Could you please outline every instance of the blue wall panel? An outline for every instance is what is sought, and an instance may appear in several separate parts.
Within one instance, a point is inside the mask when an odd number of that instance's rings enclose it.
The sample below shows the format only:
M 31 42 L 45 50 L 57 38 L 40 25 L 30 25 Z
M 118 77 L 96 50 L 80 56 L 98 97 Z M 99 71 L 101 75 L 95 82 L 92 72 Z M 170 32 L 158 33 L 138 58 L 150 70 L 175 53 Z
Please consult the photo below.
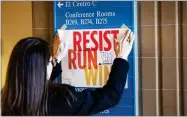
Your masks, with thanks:
M 88 6 L 76 6 L 84 3 L 83 2 L 83 1 L 76 2 L 77 1 L 54 1 L 54 33 L 58 29 L 64 24 L 68 25 L 66 30 L 71 29 L 94 29 L 115 28 L 120 28 L 122 24 L 123 24 L 127 25 L 134 33 L 134 2 L 132 1 L 99 1 L 95 2 L 89 1 L 84 1 L 86 5 Z M 135 72 L 134 74 L 135 61 L 134 63 L 135 57 L 134 50 L 131 51 L 131 52 L 128 60 L 130 65 L 130 69 L 128 75 L 128 87 L 126 90 L 124 87 L 124 92 L 122 98 L 117 106 L 114 107 L 97 114 L 95 115 L 102 115 L 100 116 L 111 115 L 130 116 L 134 115 L 136 110 L 134 109 L 136 108 L 135 101 Z M 89 17 L 83 18 L 81 17 L 69 18 L 69 14 L 76 13 L 76 12 L 81 13 L 94 13 L 94 17 Z M 102 12 L 111 12 L 115 13 L 115 16 L 105 16 L 101 17 L 99 13 L 101 13 Z M 103 22 L 100 22 L 96 23 L 96 19 L 98 22 L 98 18 L 99 20 L 103 19 Z M 84 21 L 87 19 L 87 22 L 83 23 L 83 21 L 81 24 L 81 20 Z M 61 78 L 60 77 L 57 81 L 57 82 L 61 82 Z M 102 23 L 104 24 L 99 24 Z

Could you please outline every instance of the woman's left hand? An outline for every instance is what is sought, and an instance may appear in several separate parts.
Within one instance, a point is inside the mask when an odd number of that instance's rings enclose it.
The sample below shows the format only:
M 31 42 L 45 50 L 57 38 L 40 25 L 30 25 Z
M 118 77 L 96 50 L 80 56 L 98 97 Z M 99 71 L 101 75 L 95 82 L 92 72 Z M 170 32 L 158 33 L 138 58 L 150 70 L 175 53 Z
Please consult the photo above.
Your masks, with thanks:
M 58 29 L 58 32 L 56 36 L 56 39 L 59 43 L 56 54 L 52 57 L 55 58 L 56 58 L 58 63 L 64 58 L 68 51 L 68 41 L 64 39 L 64 30 L 60 29 Z
M 61 63 L 59 62 L 64 58 L 68 51 L 68 41 L 65 41 L 64 36 L 64 30 L 58 29 L 57 35 L 55 37 L 53 45 L 54 46 L 53 49 L 53 57 L 50 57 L 50 58 L 49 62 L 50 61 L 47 66 L 47 79 L 49 80 L 54 66 L 52 65 L 52 61 L 56 60 L 57 63 Z

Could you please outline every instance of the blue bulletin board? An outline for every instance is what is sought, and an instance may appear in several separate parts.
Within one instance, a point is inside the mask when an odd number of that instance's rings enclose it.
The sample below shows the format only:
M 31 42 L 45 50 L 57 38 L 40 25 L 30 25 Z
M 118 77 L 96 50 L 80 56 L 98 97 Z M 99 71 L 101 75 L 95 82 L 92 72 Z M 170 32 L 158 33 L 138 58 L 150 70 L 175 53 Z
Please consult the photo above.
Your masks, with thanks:
M 66 30 L 92 29 L 98 29 L 115 28 L 119 28 L 124 24 L 128 27 L 134 32 L 135 28 L 134 17 L 134 1 L 54 1 L 54 33 L 58 29 L 64 24 L 67 26 Z M 126 88 L 124 88 L 124 90 L 123 95 L 119 104 L 114 107 L 110 109 L 108 109 L 95 115 L 96 116 L 100 115 L 101 116 L 108 116 L 112 115 L 119 116 L 132 116 L 136 115 L 137 108 L 136 95 L 135 68 L 136 64 L 135 59 L 135 49 L 133 46 L 133 49 L 130 54 L 128 60 L 128 61 L 130 65 L 130 69 L 128 73 L 127 84 Z M 84 87 L 77 87 L 76 91 L 80 91 L 84 89 Z M 79 15 L 82 13 L 91 13 L 88 15 Z M 57 82 L 61 82 L 61 77 L 57 78 Z

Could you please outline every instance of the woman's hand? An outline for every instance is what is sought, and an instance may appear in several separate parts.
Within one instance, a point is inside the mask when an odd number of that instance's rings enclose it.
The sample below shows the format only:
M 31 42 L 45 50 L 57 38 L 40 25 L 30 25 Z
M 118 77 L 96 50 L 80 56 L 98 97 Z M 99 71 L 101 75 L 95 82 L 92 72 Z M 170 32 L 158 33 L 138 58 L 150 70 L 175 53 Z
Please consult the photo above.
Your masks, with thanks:
M 53 49 L 57 51 L 53 53 L 55 53 L 53 57 L 53 59 L 56 58 L 58 63 L 64 58 L 68 51 L 68 41 L 65 41 L 64 36 L 64 30 L 60 29 L 58 29 L 58 32 L 55 38 L 55 39 L 57 43 L 56 47 L 57 48 Z
M 123 35 L 125 36 L 120 39 L 121 40 L 116 40 L 119 45 L 119 54 L 117 56 L 118 58 L 122 58 L 126 60 L 127 60 L 128 57 L 132 49 L 132 46 L 134 39 L 135 36 L 134 35 L 131 31 L 130 28 L 127 33 L 128 34 Z
M 68 41 L 63 40 L 64 38 L 64 30 L 58 29 L 57 33 L 54 40 L 53 47 L 53 56 L 51 57 L 50 58 L 49 62 L 47 66 L 47 77 L 48 81 L 50 79 L 53 68 L 55 66 L 55 62 L 60 63 L 60 61 L 64 58 L 67 53 L 68 49 Z

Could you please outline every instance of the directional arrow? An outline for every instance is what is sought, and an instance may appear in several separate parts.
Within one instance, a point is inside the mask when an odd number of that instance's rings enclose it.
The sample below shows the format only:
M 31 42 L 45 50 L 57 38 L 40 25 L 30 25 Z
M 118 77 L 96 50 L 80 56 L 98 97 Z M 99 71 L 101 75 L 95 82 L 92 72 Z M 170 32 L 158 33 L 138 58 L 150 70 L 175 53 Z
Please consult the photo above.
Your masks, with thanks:
M 59 8 L 62 8 L 60 7 L 64 5 L 64 4 L 60 2 L 57 3 L 59 4 L 57 4 Z

